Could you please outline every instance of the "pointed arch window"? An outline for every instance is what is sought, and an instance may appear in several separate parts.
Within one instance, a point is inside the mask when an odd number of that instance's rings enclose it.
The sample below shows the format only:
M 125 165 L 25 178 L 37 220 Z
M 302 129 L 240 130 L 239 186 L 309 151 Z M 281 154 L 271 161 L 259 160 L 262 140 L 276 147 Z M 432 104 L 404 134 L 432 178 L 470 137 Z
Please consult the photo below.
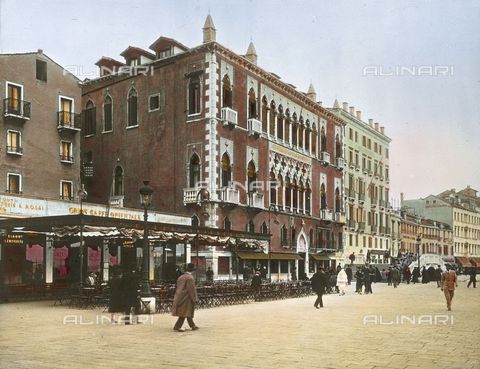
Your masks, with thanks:
M 113 105 L 112 98 L 108 95 L 107 95 L 104 100 L 103 111 L 103 118 L 104 126 L 103 128 L 104 132 L 109 132 L 113 130 Z
M 302 183 L 299 187 L 298 190 L 298 208 L 301 213 L 303 213 L 304 209 L 304 201 L 305 189 Z
M 258 115 L 257 112 L 257 102 L 256 98 L 255 91 L 251 88 L 248 95 L 248 118 L 251 119 L 256 119 Z
M 246 229 L 247 233 L 253 233 L 255 232 L 255 228 L 253 220 L 250 220 L 247 224 Z
M 124 194 L 124 172 L 122 167 L 120 166 L 115 167 L 114 176 L 113 195 L 116 196 L 123 196 Z
M 296 245 L 296 230 L 295 226 L 291 226 L 291 244 L 294 248 Z
M 296 119 L 296 115 L 294 113 L 293 117 L 292 132 L 292 144 L 295 148 L 297 146 L 298 142 L 297 138 L 298 132 L 298 123 Z
M 335 140 L 335 155 L 338 159 L 338 157 L 343 157 L 342 149 L 342 145 L 338 134 L 337 133 Z
M 84 133 L 86 136 L 90 135 L 94 135 L 96 132 L 96 109 L 92 100 L 89 100 L 86 105 L 86 108 L 84 112 L 83 111 L 84 117 Z
M 279 106 L 277 117 L 277 138 L 283 140 L 283 113 L 282 108 L 283 107 Z
M 191 223 L 192 227 L 199 227 L 200 222 L 198 217 L 197 215 L 193 215 L 191 218 Z
M 200 180 L 201 180 L 200 173 L 201 175 L 200 166 L 200 159 L 199 157 L 195 152 L 190 159 L 189 168 L 189 187 L 191 188 L 195 188 Z
M 341 212 L 341 203 L 340 192 L 338 188 L 338 186 L 335 190 L 335 212 Z
M 267 234 L 269 233 L 268 228 L 265 222 L 263 222 L 261 228 L 261 233 L 266 235 Z
M 292 205 L 291 200 L 291 185 L 290 178 L 287 176 L 285 183 L 285 208 L 288 210 L 290 210 Z
M 232 171 L 230 159 L 227 153 L 224 153 L 222 157 L 221 167 L 221 171 L 222 187 L 227 187 L 230 185 L 231 181 L 231 169 Z
M 226 230 L 231 230 L 231 222 L 228 217 L 225 217 L 224 220 L 223 224 L 223 228 Z
M 263 97 L 262 102 L 262 129 L 264 133 L 268 132 L 268 103 L 265 97 Z
M 320 148 L 321 152 L 326 152 L 327 150 L 327 139 L 324 126 L 323 128 L 322 126 L 321 131 L 321 137 Z
M 194 76 L 190 77 L 189 81 L 188 90 L 188 115 L 197 114 L 201 112 L 201 97 L 200 78 L 199 74 Z
M 313 155 L 316 156 L 317 142 L 317 134 L 316 125 L 314 124 L 312 129 L 311 138 L 311 150 Z
M 248 164 L 247 170 L 248 186 L 248 192 L 255 192 L 256 190 L 255 184 L 256 184 L 257 177 L 255 164 L 254 163 L 252 159 Z
M 321 210 L 326 210 L 327 208 L 327 203 L 326 192 L 324 183 L 321 184 L 320 193 L 320 206 Z
M 277 201 L 277 192 L 276 187 L 277 185 L 275 175 L 272 171 L 270 174 L 270 204 L 272 205 L 276 205 Z
M 284 200 L 284 186 L 283 177 L 280 175 L 279 174 L 277 181 L 277 204 L 280 210 L 281 209 L 283 208 Z
M 138 98 L 136 90 L 132 88 L 129 93 L 127 102 L 128 118 L 127 123 L 127 127 L 137 126 L 138 124 Z
M 270 105 L 269 127 L 269 133 L 272 137 L 273 136 L 275 135 L 275 120 L 276 116 L 275 109 L 275 103 L 272 101 Z
M 281 242 L 282 246 L 287 246 L 288 244 L 288 231 L 286 226 L 284 224 L 281 229 Z
M 301 148 L 305 147 L 304 146 L 304 125 L 303 120 L 304 119 L 300 118 L 300 122 L 298 132 L 298 146 Z
M 305 141 L 304 145 L 305 151 L 309 152 L 310 150 L 310 137 L 311 133 L 310 126 L 309 122 L 307 121 L 306 125 L 305 134 Z
M 298 187 L 297 182 L 294 178 L 292 185 L 292 190 L 293 194 L 292 199 L 293 197 L 292 209 L 293 211 L 297 211 L 298 209 Z
M 306 213 L 310 215 L 311 207 L 311 190 L 309 184 L 307 184 L 307 186 L 305 190 L 305 209 Z
M 284 139 L 286 143 L 289 143 L 290 141 L 290 128 L 291 130 L 290 123 L 291 125 L 290 117 L 290 113 L 288 109 L 287 110 L 285 114 L 285 130 Z
M 232 108 L 232 88 L 230 78 L 226 75 L 225 75 L 222 81 L 222 107 L 225 107 Z

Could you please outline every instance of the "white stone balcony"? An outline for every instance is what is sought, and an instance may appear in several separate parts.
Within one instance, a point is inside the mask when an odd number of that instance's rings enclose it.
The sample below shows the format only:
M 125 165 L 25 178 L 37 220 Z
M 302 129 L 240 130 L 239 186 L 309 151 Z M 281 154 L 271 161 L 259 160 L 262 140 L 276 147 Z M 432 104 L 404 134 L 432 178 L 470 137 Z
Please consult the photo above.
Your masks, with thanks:
M 333 219 L 333 215 L 331 210 L 329 209 L 323 209 L 325 210 L 320 210 L 320 219 L 330 221 L 334 220 Z
M 339 169 L 343 169 L 345 164 L 345 162 L 344 158 L 340 157 L 337 157 L 336 160 L 336 165 Z
M 184 188 L 183 191 L 183 201 L 184 205 L 187 204 L 197 203 L 197 196 L 199 189 L 195 188 Z
M 264 208 L 264 197 L 263 193 L 256 192 L 252 192 L 247 194 L 248 204 L 248 206 L 256 208 Z
M 262 131 L 262 125 L 261 121 L 257 120 L 258 119 L 250 118 L 252 119 L 248 119 L 247 123 L 248 127 L 249 135 L 259 137 Z
M 238 120 L 238 115 L 236 111 L 230 108 L 226 107 L 223 107 L 221 111 L 221 118 L 224 126 L 228 126 L 233 128 L 238 125 L 237 124 Z
M 320 160 L 326 164 L 330 164 L 330 154 L 328 152 L 322 151 L 324 152 L 321 152 L 320 156 Z
M 238 204 L 239 204 L 239 192 L 237 189 L 225 187 L 219 190 L 218 193 L 220 201 L 227 203 Z

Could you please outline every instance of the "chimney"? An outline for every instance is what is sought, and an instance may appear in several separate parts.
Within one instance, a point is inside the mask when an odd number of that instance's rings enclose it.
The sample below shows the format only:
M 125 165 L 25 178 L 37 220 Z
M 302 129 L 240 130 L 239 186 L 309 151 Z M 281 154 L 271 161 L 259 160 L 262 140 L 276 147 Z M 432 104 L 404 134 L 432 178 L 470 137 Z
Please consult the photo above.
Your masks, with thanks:
M 359 120 L 363 119 L 361 117 L 361 111 L 356 111 L 356 116 L 358 120 Z
M 373 128 L 373 119 L 368 119 L 369 126 Z
M 256 50 L 254 46 L 253 42 L 250 42 L 249 46 L 246 53 L 245 58 L 254 64 L 257 65 L 257 55 Z
M 216 41 L 216 30 L 211 17 L 209 13 L 206 19 L 203 29 L 203 43 L 207 43 L 209 42 Z
M 403 206 L 404 198 L 404 194 L 402 191 L 400 194 L 401 208 Z
M 312 83 L 311 83 L 309 87 L 308 91 L 306 95 L 308 98 L 314 102 L 316 102 L 316 93 Z
M 354 116 L 355 114 L 355 108 L 352 106 L 350 106 L 349 109 L 349 113 Z
M 375 122 L 374 127 L 375 125 L 375 130 L 378 131 L 379 129 L 379 123 L 377 122 Z
M 37 53 L 42 54 L 43 54 L 43 49 L 37 49 Z
M 344 102 L 342 103 L 343 107 L 343 110 L 346 112 L 348 112 L 348 102 Z
M 321 101 L 316 102 L 322 107 L 323 106 L 323 102 Z
M 384 136 L 385 132 L 385 128 L 386 127 L 382 126 L 380 128 L 381 135 L 382 133 Z

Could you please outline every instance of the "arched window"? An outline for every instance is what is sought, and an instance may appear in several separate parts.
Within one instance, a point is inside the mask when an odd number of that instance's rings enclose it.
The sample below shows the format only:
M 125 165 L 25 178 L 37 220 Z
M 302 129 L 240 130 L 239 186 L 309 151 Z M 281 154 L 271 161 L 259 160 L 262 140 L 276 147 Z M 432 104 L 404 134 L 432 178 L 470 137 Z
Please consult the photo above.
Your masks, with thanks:
M 324 126 L 323 128 L 322 126 L 321 131 L 321 143 L 320 148 L 321 152 L 326 152 L 327 150 L 327 139 Z
M 296 245 L 296 230 L 295 226 L 291 226 L 291 244 L 294 248 Z
M 231 223 L 228 217 L 225 217 L 224 220 L 223 224 L 223 228 L 226 230 L 231 230 Z
M 298 209 L 298 188 L 297 181 L 294 179 L 292 184 L 293 196 L 292 210 L 295 211 Z
M 108 94 L 105 98 L 104 102 L 103 109 L 104 127 L 103 128 L 104 132 L 108 132 L 113 130 L 113 108 L 112 99 Z
M 230 80 L 228 76 L 229 75 L 225 75 L 222 81 L 222 107 L 227 107 L 232 108 L 232 88 Z
M 283 110 L 281 104 L 278 109 L 277 120 L 277 138 L 283 140 Z
M 340 192 L 338 188 L 338 186 L 335 191 L 335 212 L 340 212 L 341 210 L 341 203 Z
M 124 176 L 123 169 L 120 165 L 115 168 L 114 174 L 114 178 L 113 195 L 116 196 L 120 196 L 124 195 Z
M 305 137 L 305 141 L 304 145 L 305 151 L 309 152 L 310 150 L 310 133 L 311 135 L 310 125 L 308 121 L 306 122 Z
M 311 208 L 311 190 L 309 185 L 308 183 L 305 192 L 305 210 L 307 214 L 310 214 Z
M 292 144 L 295 148 L 296 147 L 298 143 L 297 141 L 298 127 L 298 123 L 296 118 L 296 114 L 294 113 L 293 117 L 292 130 Z
M 277 204 L 280 209 L 282 209 L 284 202 L 284 186 L 283 177 L 280 175 L 279 174 L 277 181 Z
M 253 220 L 250 220 L 247 225 L 246 227 L 246 231 L 249 233 L 253 233 L 255 232 L 255 228 Z
M 133 88 L 129 91 L 127 104 L 128 116 L 127 126 L 129 127 L 138 125 L 138 106 L 137 102 L 138 98 L 136 90 Z
M 272 99 L 270 106 L 270 108 L 269 133 L 272 136 L 276 135 L 275 134 L 275 115 L 276 117 L 275 108 L 275 104 L 273 100 Z
M 86 105 L 86 110 L 83 112 L 84 116 L 84 134 L 87 135 L 94 135 L 96 132 L 96 110 L 94 104 L 92 100 L 89 100 Z
M 277 192 L 276 187 L 277 185 L 275 175 L 272 171 L 270 174 L 270 204 L 272 205 L 276 205 L 277 201 Z
M 221 175 L 222 181 L 222 187 L 227 187 L 230 185 L 231 181 L 231 166 L 230 159 L 227 153 L 224 153 L 222 157 L 222 162 L 221 171 L 222 177 Z
M 195 152 L 190 159 L 189 170 L 189 187 L 191 188 L 195 188 L 200 180 L 201 180 L 200 175 L 200 161 L 199 157 Z
M 248 117 L 249 119 L 253 118 L 256 119 L 257 117 L 257 102 L 255 93 L 253 89 L 254 88 L 251 88 L 248 95 L 248 102 L 249 100 L 248 107 Z
M 261 228 L 261 233 L 263 234 L 267 234 L 269 233 L 268 228 L 265 222 L 263 222 Z
M 201 112 L 201 96 L 200 79 L 199 75 L 195 75 L 189 79 L 188 94 L 188 115 L 197 114 Z
M 338 134 L 337 133 L 335 140 L 335 154 L 337 158 L 339 157 L 343 157 L 342 150 L 342 145 Z
M 255 186 L 257 177 L 255 164 L 254 163 L 252 159 L 248 164 L 247 171 L 248 188 L 248 192 L 253 192 L 257 191 Z
M 284 139 L 286 143 L 289 143 L 290 141 L 290 113 L 288 109 L 287 109 L 285 113 L 285 130 Z
M 301 116 L 300 119 L 298 133 L 298 146 L 301 148 L 305 147 L 304 146 L 304 124 L 303 119 Z
M 317 143 L 317 132 L 316 125 L 314 124 L 312 129 L 311 140 L 311 150 L 313 155 L 316 155 Z
M 304 199 L 305 189 L 302 183 L 300 183 L 300 185 L 298 189 L 298 207 L 300 212 L 303 213 L 304 207 Z
M 284 224 L 281 229 L 281 245 L 283 246 L 287 246 L 288 244 L 288 231 L 286 226 Z
M 198 217 L 197 215 L 193 215 L 191 218 L 191 223 L 192 227 L 199 227 L 200 222 Z
M 320 200 L 321 198 L 320 206 L 321 210 L 323 210 L 327 209 L 327 203 L 326 192 L 324 183 L 321 184 L 320 193 Z
M 267 133 L 268 131 L 268 103 L 265 96 L 264 96 L 262 100 L 262 128 L 263 132 Z
M 285 183 L 285 208 L 288 210 L 290 210 L 292 205 L 291 202 L 291 184 L 290 179 L 287 175 Z

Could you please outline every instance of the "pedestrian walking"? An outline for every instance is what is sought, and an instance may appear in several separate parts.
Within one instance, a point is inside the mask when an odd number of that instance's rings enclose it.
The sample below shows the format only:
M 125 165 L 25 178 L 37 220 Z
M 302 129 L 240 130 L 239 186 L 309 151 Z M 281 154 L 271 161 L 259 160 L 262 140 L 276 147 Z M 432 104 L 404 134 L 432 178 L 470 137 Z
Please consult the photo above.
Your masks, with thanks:
M 429 282 L 428 276 L 428 272 L 425 266 L 424 265 L 421 272 L 422 280 L 422 284 L 425 284 Z
M 111 315 L 111 323 L 117 323 L 116 314 L 119 313 L 124 313 L 125 309 L 123 301 L 122 288 L 121 271 L 119 265 L 112 266 L 112 277 L 108 283 L 109 287 L 109 306 L 108 310 Z
M 391 278 L 394 288 L 398 288 L 397 287 L 400 283 L 400 272 L 397 267 L 395 267 L 391 269 Z
M 174 331 L 179 332 L 183 332 L 186 330 L 182 328 L 184 322 L 186 318 L 191 331 L 199 329 L 195 324 L 193 320 L 194 315 L 195 305 L 198 299 L 194 279 L 192 273 L 195 269 L 194 263 L 187 264 L 186 273 L 182 274 L 177 280 L 176 290 L 172 306 L 172 315 L 178 317 L 178 318 L 173 328 Z
M 435 279 L 437 283 L 437 287 L 441 287 L 441 282 L 442 270 L 440 266 L 436 266 L 438 267 L 435 270 Z
M 337 281 L 336 285 L 339 290 L 341 295 L 345 295 L 347 287 L 348 281 L 348 277 L 345 271 L 340 267 L 340 269 L 337 276 Z
M 420 272 L 418 267 L 414 267 L 412 275 L 412 283 L 414 284 L 419 283 Z
M 365 288 L 364 293 L 367 294 L 371 293 L 371 279 L 370 274 L 368 268 L 365 268 L 363 272 L 363 279 Z
M 323 307 L 323 294 L 325 293 L 325 289 L 327 284 L 327 277 L 324 271 L 324 268 L 320 266 L 315 274 L 312 276 L 311 281 L 311 285 L 312 289 L 317 295 L 314 305 L 315 308 L 319 309 L 319 307 Z
M 407 284 L 410 284 L 411 276 L 412 276 L 411 273 L 410 268 L 407 266 L 405 266 L 404 273 L 404 282 L 405 280 Z
M 476 288 L 476 273 L 477 275 L 476 267 L 472 267 L 469 273 L 470 279 L 467 285 L 467 288 L 469 288 L 471 284 L 473 284 L 473 288 Z
M 252 278 L 251 285 L 251 287 L 253 291 L 255 297 L 255 301 L 257 301 L 259 300 L 261 287 L 262 282 L 261 275 L 260 271 L 257 270 Z
M 447 304 L 447 308 L 450 312 L 451 306 L 454 295 L 454 291 L 456 287 L 458 287 L 456 274 L 454 270 L 452 270 L 450 266 L 447 266 L 447 271 L 443 273 L 441 278 L 442 286 L 441 288 L 444 293 Z
M 206 280 L 208 284 L 214 283 L 213 282 L 214 277 L 214 273 L 213 271 L 210 266 L 209 268 L 208 266 L 208 268 L 206 272 Z
M 362 268 L 358 268 L 355 273 L 356 285 L 355 292 L 361 294 L 362 294 L 363 277 L 363 273 L 361 269 Z
M 353 272 L 350 266 L 347 266 L 345 269 L 345 271 L 347 275 L 348 281 L 348 285 L 350 285 L 352 280 L 353 274 Z
M 128 266 L 123 274 L 121 278 L 121 285 L 123 304 L 125 316 L 125 324 L 127 325 L 137 321 L 138 324 L 138 319 L 131 319 L 136 317 L 140 312 L 139 280 L 138 277 L 137 272 L 133 266 Z
M 352 266 L 354 262 L 356 258 L 356 257 L 354 252 L 352 252 L 349 257 L 350 263 Z

